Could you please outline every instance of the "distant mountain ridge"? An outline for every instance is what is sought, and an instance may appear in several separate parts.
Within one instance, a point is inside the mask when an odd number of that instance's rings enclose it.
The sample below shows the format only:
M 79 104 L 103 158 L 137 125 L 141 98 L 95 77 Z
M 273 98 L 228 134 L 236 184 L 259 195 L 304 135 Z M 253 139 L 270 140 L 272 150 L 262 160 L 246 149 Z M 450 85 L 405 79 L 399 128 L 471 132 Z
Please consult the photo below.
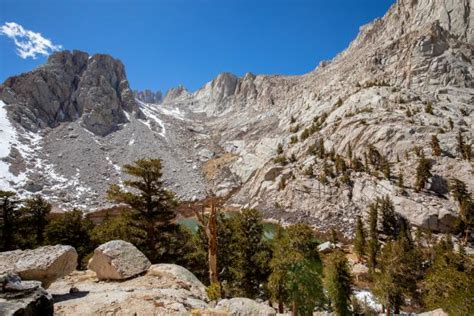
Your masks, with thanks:
M 123 65 L 109 56 L 97 55 L 91 57 L 79 52 L 63 52 L 52 55 L 46 65 L 30 73 L 8 79 L 0 88 L 0 100 L 6 103 L 6 109 L 26 148 L 37 148 L 34 153 L 24 154 L 23 168 L 16 167 L 16 172 L 24 175 L 22 183 L 11 183 L 10 187 L 26 194 L 31 191 L 44 193 L 59 207 L 66 208 L 77 204 L 87 210 L 110 206 L 104 197 L 108 183 L 118 183 L 124 179 L 119 166 L 142 157 L 160 157 L 165 165 L 165 183 L 184 200 L 201 199 L 207 189 L 227 198 L 227 207 L 251 207 L 261 209 L 266 217 L 287 222 L 306 221 L 323 230 L 333 226 L 350 233 L 357 215 L 366 215 L 367 204 L 377 198 L 388 194 L 394 202 L 396 210 L 414 224 L 440 231 L 452 230 L 458 215 L 457 204 L 448 193 L 448 182 L 453 177 L 461 179 L 474 192 L 473 161 L 461 159 L 456 148 L 458 134 L 470 145 L 474 136 L 474 67 L 473 0 L 398 0 L 383 17 L 362 27 L 358 36 L 345 51 L 303 76 L 256 75 L 249 73 L 240 78 L 230 73 L 223 73 L 197 91 L 191 92 L 182 86 L 169 90 L 164 97 L 159 92 L 143 91 L 133 94 L 128 85 Z M 433 177 L 421 192 L 416 192 L 413 187 L 420 150 L 431 160 Z M 368 150 L 372 145 L 387 162 L 392 174 L 387 178 L 375 166 L 365 163 Z M 443 154 L 435 157 L 430 146 L 433 136 L 438 137 Z M 354 167 L 355 159 L 367 165 L 363 169 Z M 12 146 L 8 161 L 19 156 Z M 34 141 L 26 131 L 37 133 L 41 139 Z M 398 184 L 400 175 L 404 180 L 403 188 Z M 43 167 L 35 168 L 39 160 Z

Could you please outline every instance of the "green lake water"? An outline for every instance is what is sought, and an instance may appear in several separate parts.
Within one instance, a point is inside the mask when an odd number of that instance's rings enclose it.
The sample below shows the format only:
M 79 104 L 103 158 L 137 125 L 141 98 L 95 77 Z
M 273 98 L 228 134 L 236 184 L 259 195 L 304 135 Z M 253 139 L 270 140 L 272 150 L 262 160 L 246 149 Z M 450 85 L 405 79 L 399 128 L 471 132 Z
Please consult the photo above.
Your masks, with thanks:
M 269 240 L 273 239 L 276 233 L 278 226 L 278 224 L 271 223 L 267 222 L 264 222 L 263 227 L 264 225 L 264 238 L 268 240 Z M 195 234 L 198 230 L 199 224 L 196 218 L 192 217 L 193 218 L 186 218 L 178 221 L 178 223 L 185 226 L 190 229 Z

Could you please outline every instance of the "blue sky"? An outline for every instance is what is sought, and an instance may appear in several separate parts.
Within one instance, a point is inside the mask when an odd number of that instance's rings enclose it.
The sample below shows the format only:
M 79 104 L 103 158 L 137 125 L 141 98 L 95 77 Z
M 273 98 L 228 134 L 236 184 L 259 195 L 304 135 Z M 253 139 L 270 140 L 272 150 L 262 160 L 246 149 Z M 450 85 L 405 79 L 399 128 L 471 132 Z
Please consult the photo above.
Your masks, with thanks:
M 27 30 L 40 34 L 51 42 L 43 42 L 41 48 L 47 52 L 59 45 L 64 49 L 78 49 L 92 53 L 107 53 L 122 60 L 125 65 L 131 86 L 135 89 L 165 90 L 181 84 L 194 91 L 223 71 L 228 71 L 241 76 L 248 71 L 258 74 L 303 74 L 315 68 L 321 60 L 330 59 L 345 48 L 357 34 L 360 26 L 384 14 L 396 0 L 154 0 L 32 0 L 0 0 L 0 25 L 13 21 Z M 28 57 L 24 59 L 17 55 L 14 41 L 4 34 L 0 38 L 0 82 L 10 76 L 28 71 L 45 62 L 46 56 L 38 54 L 35 59 Z

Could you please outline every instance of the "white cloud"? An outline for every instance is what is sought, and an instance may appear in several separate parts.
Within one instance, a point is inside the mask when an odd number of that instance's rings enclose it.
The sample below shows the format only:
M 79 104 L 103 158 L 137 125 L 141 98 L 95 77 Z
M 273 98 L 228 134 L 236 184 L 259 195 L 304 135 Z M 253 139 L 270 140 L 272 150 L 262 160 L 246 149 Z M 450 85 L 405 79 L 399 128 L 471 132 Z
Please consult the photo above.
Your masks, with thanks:
M 62 45 L 54 45 L 51 40 L 44 38 L 40 33 L 36 33 L 30 30 L 25 29 L 20 25 L 14 22 L 6 22 L 4 25 L 0 26 L 0 35 L 4 35 L 14 40 L 15 46 L 16 44 L 17 53 L 22 59 L 31 58 L 36 59 L 38 55 L 42 55 L 47 56 L 53 52 L 62 49 Z

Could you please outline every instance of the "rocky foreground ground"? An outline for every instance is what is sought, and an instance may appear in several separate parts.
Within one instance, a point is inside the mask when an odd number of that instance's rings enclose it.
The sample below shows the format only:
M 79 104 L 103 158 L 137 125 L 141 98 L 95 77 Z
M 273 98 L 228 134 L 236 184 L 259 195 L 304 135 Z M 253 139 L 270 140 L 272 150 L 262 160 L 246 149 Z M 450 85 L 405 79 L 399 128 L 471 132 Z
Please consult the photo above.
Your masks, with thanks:
M 193 274 L 183 267 L 172 264 L 159 264 L 151 265 L 147 258 L 130 243 L 118 240 L 114 240 L 100 246 L 95 251 L 86 271 L 75 271 L 78 256 L 74 248 L 62 245 L 42 247 L 34 250 L 16 251 L 0 253 L 0 280 L 2 285 L 0 293 L 0 315 L 53 315 L 92 315 L 251 315 L 275 315 L 275 310 L 267 304 L 244 298 L 225 299 L 218 302 L 210 302 L 207 296 L 206 288 Z
M 132 244 L 118 239 L 101 245 L 95 251 L 88 265 L 88 270 L 82 271 L 75 270 L 78 255 L 73 247 L 60 245 L 40 247 L 34 250 L 20 250 L 0 253 L 0 316 L 58 315 L 163 315 L 255 316 L 276 315 L 276 310 L 266 302 L 256 301 L 246 298 L 233 298 L 210 301 L 205 287 L 189 270 L 174 264 L 151 264 L 145 256 Z M 374 308 L 379 306 L 369 291 L 357 290 L 356 298 Z M 352 262 L 352 271 L 357 277 L 367 274 L 367 266 Z M 319 251 L 324 254 L 339 246 L 328 242 L 320 245 Z M 421 314 L 427 316 L 446 316 L 444 312 L 439 310 Z M 316 313 L 313 315 L 330 315 L 330 313 Z

